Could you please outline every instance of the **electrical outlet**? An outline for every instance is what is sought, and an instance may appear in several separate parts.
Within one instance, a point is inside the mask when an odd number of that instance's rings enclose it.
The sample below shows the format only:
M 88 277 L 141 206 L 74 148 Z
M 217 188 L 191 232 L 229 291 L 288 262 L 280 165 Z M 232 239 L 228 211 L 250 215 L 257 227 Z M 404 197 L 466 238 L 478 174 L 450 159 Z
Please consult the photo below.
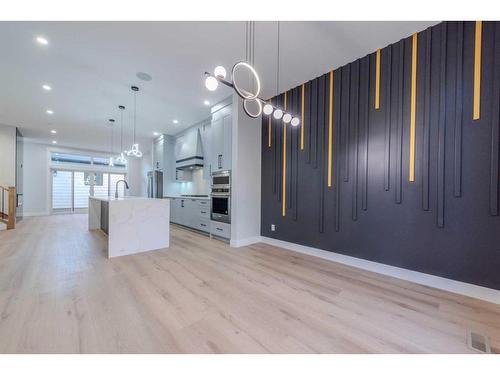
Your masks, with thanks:
M 276 231 L 276 228 L 275 224 L 271 224 L 271 231 Z

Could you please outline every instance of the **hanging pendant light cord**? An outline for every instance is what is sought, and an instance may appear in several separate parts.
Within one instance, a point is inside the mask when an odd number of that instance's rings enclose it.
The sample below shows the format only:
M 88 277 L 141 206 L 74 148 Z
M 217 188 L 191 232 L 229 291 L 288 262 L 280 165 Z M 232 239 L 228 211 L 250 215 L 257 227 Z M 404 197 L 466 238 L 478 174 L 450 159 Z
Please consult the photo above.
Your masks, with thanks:
M 121 126 L 120 145 L 120 152 L 123 152 L 123 109 L 120 109 L 121 113 L 121 118 L 120 122 Z
M 138 92 L 134 91 L 134 123 L 133 140 L 133 144 L 137 143 L 136 142 L 136 103 L 137 93 Z

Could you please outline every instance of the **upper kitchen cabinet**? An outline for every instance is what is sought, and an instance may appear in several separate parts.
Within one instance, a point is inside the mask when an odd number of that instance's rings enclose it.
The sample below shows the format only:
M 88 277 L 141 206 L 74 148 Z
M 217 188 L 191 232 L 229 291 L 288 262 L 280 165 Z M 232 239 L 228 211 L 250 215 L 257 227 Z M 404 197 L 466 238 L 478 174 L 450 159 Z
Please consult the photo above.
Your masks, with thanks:
M 231 170 L 232 135 L 232 124 L 231 105 L 227 105 L 216 112 L 212 114 L 212 118 L 210 134 L 210 156 L 211 172 L 222 170 Z
M 211 129 L 211 123 L 210 118 L 202 123 L 199 129 L 201 141 L 202 151 L 203 156 L 204 160 L 203 177 L 204 179 L 209 180 L 211 175 L 211 139 L 210 135 Z
M 153 140 L 152 155 L 153 169 L 163 171 L 165 168 L 165 148 L 166 144 L 165 143 L 164 137 L 163 135 Z

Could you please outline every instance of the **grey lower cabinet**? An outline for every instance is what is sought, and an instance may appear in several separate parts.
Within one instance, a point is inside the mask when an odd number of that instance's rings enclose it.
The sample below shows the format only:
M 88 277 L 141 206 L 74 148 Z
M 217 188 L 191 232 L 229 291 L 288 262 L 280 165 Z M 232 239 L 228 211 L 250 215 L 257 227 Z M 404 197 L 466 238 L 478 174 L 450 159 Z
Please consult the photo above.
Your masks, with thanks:
M 109 202 L 105 201 L 101 201 L 101 208 L 100 227 L 103 232 L 107 234 L 109 234 Z
M 180 198 L 170 198 L 171 202 L 171 222 L 195 229 L 206 232 L 210 232 L 210 200 L 206 199 Z

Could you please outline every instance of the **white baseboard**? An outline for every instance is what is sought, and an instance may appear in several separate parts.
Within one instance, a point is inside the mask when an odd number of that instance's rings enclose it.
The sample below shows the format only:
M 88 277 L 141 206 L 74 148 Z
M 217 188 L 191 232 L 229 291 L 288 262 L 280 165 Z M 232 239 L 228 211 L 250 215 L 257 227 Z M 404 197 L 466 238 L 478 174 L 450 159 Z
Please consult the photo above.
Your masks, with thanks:
M 328 251 L 270 238 L 268 237 L 261 237 L 261 241 L 264 243 L 297 252 L 318 257 L 324 259 L 355 267 L 408 281 L 427 286 L 483 300 L 497 304 L 500 304 L 500 290 L 493 289 L 454 280 L 410 270 L 353 257 Z
M 256 243 L 263 242 L 261 236 L 257 236 L 253 237 L 250 237 L 242 239 L 236 240 L 231 239 L 230 242 L 230 246 L 236 248 L 250 245 Z

